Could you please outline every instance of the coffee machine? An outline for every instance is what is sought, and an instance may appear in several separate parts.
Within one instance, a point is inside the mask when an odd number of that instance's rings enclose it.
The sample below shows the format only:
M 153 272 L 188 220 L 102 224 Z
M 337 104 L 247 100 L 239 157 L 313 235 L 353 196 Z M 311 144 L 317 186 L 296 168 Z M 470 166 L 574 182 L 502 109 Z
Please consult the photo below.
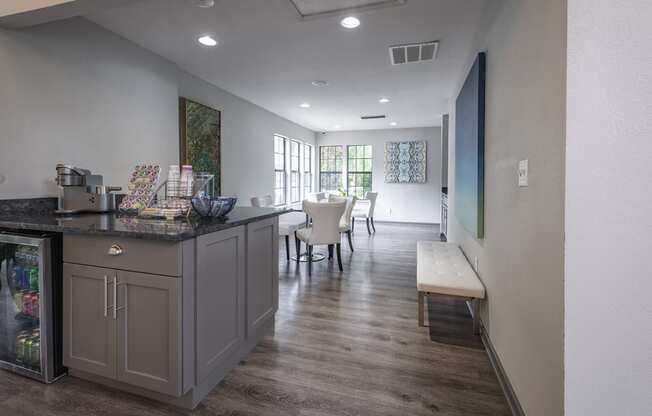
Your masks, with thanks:
M 93 174 L 88 170 L 75 167 L 70 165 L 59 164 L 56 166 L 57 176 L 56 181 L 59 187 L 58 208 L 55 212 L 59 214 L 70 214 L 84 212 L 110 212 L 115 210 L 116 206 L 115 196 L 112 192 L 121 190 L 121 187 L 112 187 L 103 185 L 103 176 Z

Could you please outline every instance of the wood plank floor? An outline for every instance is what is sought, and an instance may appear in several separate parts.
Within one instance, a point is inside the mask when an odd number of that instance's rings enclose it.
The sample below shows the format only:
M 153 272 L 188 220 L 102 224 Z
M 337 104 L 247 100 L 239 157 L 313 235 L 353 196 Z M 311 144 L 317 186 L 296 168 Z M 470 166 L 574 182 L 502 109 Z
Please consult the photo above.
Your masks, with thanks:
M 337 416 L 372 415 L 386 416 L 415 415 L 510 415 L 508 407 L 485 352 L 481 349 L 431 342 L 427 328 L 417 328 L 415 275 L 416 240 L 437 240 L 438 228 L 429 226 L 383 224 L 377 223 L 377 234 L 369 238 L 363 224 L 357 228 L 354 242 L 355 254 L 343 246 L 344 273 L 339 273 L 336 262 L 323 261 L 314 265 L 312 277 L 307 277 L 306 264 L 287 263 L 282 249 L 279 308 L 275 335 L 266 338 L 245 361 L 224 380 L 193 413 L 68 377 L 49 387 L 6 372 L 0 372 L 0 415 L 146 415 L 211 415 L 250 416 L 283 415 Z

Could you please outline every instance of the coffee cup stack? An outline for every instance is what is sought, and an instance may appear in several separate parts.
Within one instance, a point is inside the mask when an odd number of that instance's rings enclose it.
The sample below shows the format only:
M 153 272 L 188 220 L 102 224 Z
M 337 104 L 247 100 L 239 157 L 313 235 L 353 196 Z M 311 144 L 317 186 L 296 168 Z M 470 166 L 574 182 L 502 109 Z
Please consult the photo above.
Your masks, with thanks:
M 167 181 L 167 197 L 181 197 L 181 175 L 179 165 L 170 165 L 169 167 Z
M 183 165 L 181 171 L 181 178 L 180 182 L 181 182 L 180 196 L 185 197 L 193 197 L 193 188 L 194 180 L 193 169 L 191 165 Z

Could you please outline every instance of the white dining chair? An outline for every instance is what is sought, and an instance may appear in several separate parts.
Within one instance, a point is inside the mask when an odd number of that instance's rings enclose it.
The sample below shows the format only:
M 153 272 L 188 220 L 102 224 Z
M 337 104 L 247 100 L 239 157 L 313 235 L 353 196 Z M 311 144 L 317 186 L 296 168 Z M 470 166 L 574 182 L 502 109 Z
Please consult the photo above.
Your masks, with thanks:
M 374 233 L 376 232 L 374 221 L 374 213 L 376 202 L 378 196 L 378 192 L 366 192 L 364 199 L 360 199 L 356 201 L 356 205 L 352 213 L 352 227 L 351 225 L 352 232 L 354 232 L 355 224 L 355 218 L 365 218 L 368 232 L 370 236 L 371 234 L 370 222 L 373 229 Z
M 306 217 L 304 213 L 300 212 L 290 212 L 279 216 L 279 236 L 283 236 L 285 240 L 286 253 L 286 257 L 289 262 L 290 258 L 290 242 L 289 244 L 290 235 L 294 234 L 296 239 L 296 231 L 306 226 Z M 254 197 L 251 198 L 251 205 L 254 207 L 273 207 L 273 199 L 271 195 L 264 195 L 266 196 Z M 296 240 L 296 256 L 300 257 L 300 249 L 298 240 Z
M 312 220 L 311 226 L 301 229 L 296 232 L 296 236 L 307 245 L 308 261 L 308 271 L 310 276 L 312 272 L 313 247 L 320 245 L 327 245 L 329 250 L 329 259 L 332 259 L 333 246 L 336 248 L 339 270 L 343 271 L 341 256 L 341 244 L 340 221 L 346 209 L 346 202 L 327 202 L 321 203 L 304 200 L 303 203 L 303 210 Z
M 327 196 L 325 192 L 316 192 L 314 193 L 307 193 L 305 199 L 312 202 L 324 202 L 324 200 L 327 200 Z
M 273 205 L 273 197 L 270 195 L 265 195 L 263 196 L 255 196 L 251 198 L 251 205 L 254 207 L 272 207 Z
M 343 197 L 329 194 L 329 202 L 346 202 L 346 208 L 344 213 L 341 218 L 339 227 L 340 227 L 340 234 L 346 234 L 351 252 L 355 251 L 354 250 L 352 242 L 352 212 L 357 202 L 357 197 L 353 196 L 349 197 Z

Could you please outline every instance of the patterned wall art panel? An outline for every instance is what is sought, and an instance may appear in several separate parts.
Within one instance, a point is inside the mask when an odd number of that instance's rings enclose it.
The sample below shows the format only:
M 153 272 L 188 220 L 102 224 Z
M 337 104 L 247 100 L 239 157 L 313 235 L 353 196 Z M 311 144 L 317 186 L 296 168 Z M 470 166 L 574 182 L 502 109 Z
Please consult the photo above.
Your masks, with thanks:
M 427 154 L 426 151 L 426 141 L 406 141 L 402 142 L 387 142 L 385 146 L 385 183 L 404 183 L 421 184 L 426 183 Z

